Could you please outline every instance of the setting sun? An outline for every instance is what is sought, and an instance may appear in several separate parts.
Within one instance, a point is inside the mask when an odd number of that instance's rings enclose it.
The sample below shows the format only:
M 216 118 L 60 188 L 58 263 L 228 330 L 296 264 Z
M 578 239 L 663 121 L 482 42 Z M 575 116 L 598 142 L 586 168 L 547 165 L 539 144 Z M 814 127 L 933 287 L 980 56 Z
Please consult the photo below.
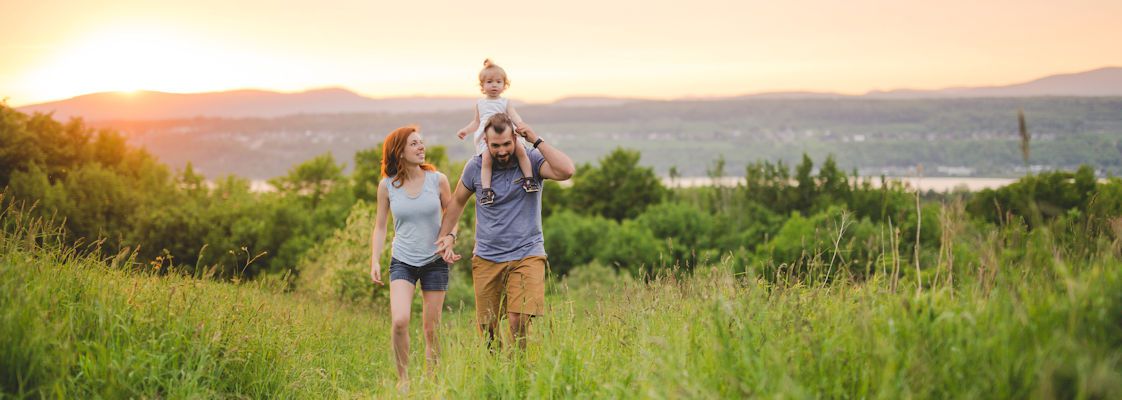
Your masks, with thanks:
M 781 91 L 810 91 L 858 94 L 880 89 L 925 89 L 1012 84 L 1053 74 L 1075 72 L 1122 64 L 1122 53 L 1115 51 L 1122 2 L 1089 0 L 1066 4 L 1031 4 L 954 0 L 934 6 L 900 4 L 883 0 L 782 4 L 709 0 L 696 4 L 652 2 L 640 8 L 632 4 L 575 0 L 565 5 L 511 3 L 504 12 L 511 16 L 498 28 L 472 20 L 480 12 L 474 4 L 451 1 L 411 2 L 330 2 L 279 7 L 272 3 L 207 0 L 188 2 L 144 2 L 119 0 L 93 3 L 16 2 L 0 18 L 5 33 L 0 60 L 0 96 L 19 106 L 103 91 L 149 90 L 175 92 L 199 92 L 251 88 L 278 91 L 298 91 L 326 87 L 344 87 L 369 97 L 474 95 L 478 92 L 471 79 L 483 58 L 494 58 L 513 73 L 511 97 L 539 103 L 577 94 L 668 99 L 695 96 L 724 96 Z
M 77 92 L 121 91 L 128 92 L 142 89 L 165 90 L 192 90 L 190 77 L 193 69 L 198 67 L 189 56 L 204 51 L 205 47 L 187 42 L 170 33 L 148 28 L 118 28 L 81 38 L 59 52 L 51 63 L 41 68 L 29 79 L 28 86 L 48 97 L 64 96 Z
M 299 64 L 269 58 L 250 52 L 238 51 L 220 40 L 152 26 L 134 25 L 115 27 L 83 36 L 64 46 L 41 67 L 36 69 L 24 83 L 27 89 L 44 98 L 62 98 L 84 93 L 105 92 L 117 92 L 128 93 L 143 90 L 174 92 L 196 92 L 226 90 L 255 86 L 272 88 L 301 87 L 291 68 Z

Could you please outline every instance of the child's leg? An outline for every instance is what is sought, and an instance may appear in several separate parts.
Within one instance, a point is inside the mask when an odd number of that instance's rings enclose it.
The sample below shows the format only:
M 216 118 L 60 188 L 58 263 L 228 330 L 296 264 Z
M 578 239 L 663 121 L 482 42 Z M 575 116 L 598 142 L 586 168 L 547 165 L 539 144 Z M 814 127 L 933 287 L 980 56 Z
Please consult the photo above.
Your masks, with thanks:
M 488 151 L 484 151 L 482 154 L 481 177 L 481 184 L 484 189 L 488 189 L 492 187 L 492 160 L 490 155 Z
M 528 155 L 522 143 L 517 143 L 515 147 L 515 152 L 518 159 L 519 166 L 523 176 L 521 184 L 524 191 L 531 193 L 541 191 L 540 187 L 533 178 L 533 172 Z
M 529 178 L 533 178 L 533 173 L 531 165 L 530 160 L 526 152 L 522 143 L 516 143 L 515 148 L 515 153 L 518 160 L 519 166 L 523 177 Z

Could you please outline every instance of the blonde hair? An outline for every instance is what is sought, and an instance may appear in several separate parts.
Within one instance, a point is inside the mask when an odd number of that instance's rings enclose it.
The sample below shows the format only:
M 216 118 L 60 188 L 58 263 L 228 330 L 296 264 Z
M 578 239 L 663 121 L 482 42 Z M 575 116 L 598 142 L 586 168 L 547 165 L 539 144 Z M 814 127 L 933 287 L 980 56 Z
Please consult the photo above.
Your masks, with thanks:
M 488 76 L 494 74 L 496 75 L 504 81 L 504 89 L 510 87 L 510 81 L 504 69 L 493 62 L 489 58 L 484 60 L 484 67 L 479 73 L 479 83 L 482 90 L 484 80 Z

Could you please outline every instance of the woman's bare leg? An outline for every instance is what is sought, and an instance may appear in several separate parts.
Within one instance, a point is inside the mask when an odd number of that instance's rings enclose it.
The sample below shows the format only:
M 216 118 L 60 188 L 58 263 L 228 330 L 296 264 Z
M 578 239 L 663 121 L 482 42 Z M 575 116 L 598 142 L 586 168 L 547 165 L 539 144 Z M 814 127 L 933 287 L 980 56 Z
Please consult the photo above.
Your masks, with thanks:
M 390 282 L 390 302 L 392 326 L 392 343 L 396 361 L 396 366 L 399 379 L 399 386 L 408 384 L 409 330 L 411 307 L 415 288 L 414 285 L 405 280 L 398 279 Z
M 423 327 L 426 350 L 426 360 L 427 370 L 430 375 L 435 375 L 435 371 L 439 360 L 439 347 L 438 334 L 444 300 L 447 291 L 423 291 Z

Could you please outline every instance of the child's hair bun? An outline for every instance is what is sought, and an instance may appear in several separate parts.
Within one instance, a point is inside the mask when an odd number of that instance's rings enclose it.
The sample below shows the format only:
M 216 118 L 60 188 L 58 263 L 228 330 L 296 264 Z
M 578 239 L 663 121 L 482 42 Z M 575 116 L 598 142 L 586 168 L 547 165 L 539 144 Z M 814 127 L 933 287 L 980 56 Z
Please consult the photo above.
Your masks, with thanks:
M 488 58 L 484 60 L 484 68 L 489 68 L 493 66 L 495 64 Z

